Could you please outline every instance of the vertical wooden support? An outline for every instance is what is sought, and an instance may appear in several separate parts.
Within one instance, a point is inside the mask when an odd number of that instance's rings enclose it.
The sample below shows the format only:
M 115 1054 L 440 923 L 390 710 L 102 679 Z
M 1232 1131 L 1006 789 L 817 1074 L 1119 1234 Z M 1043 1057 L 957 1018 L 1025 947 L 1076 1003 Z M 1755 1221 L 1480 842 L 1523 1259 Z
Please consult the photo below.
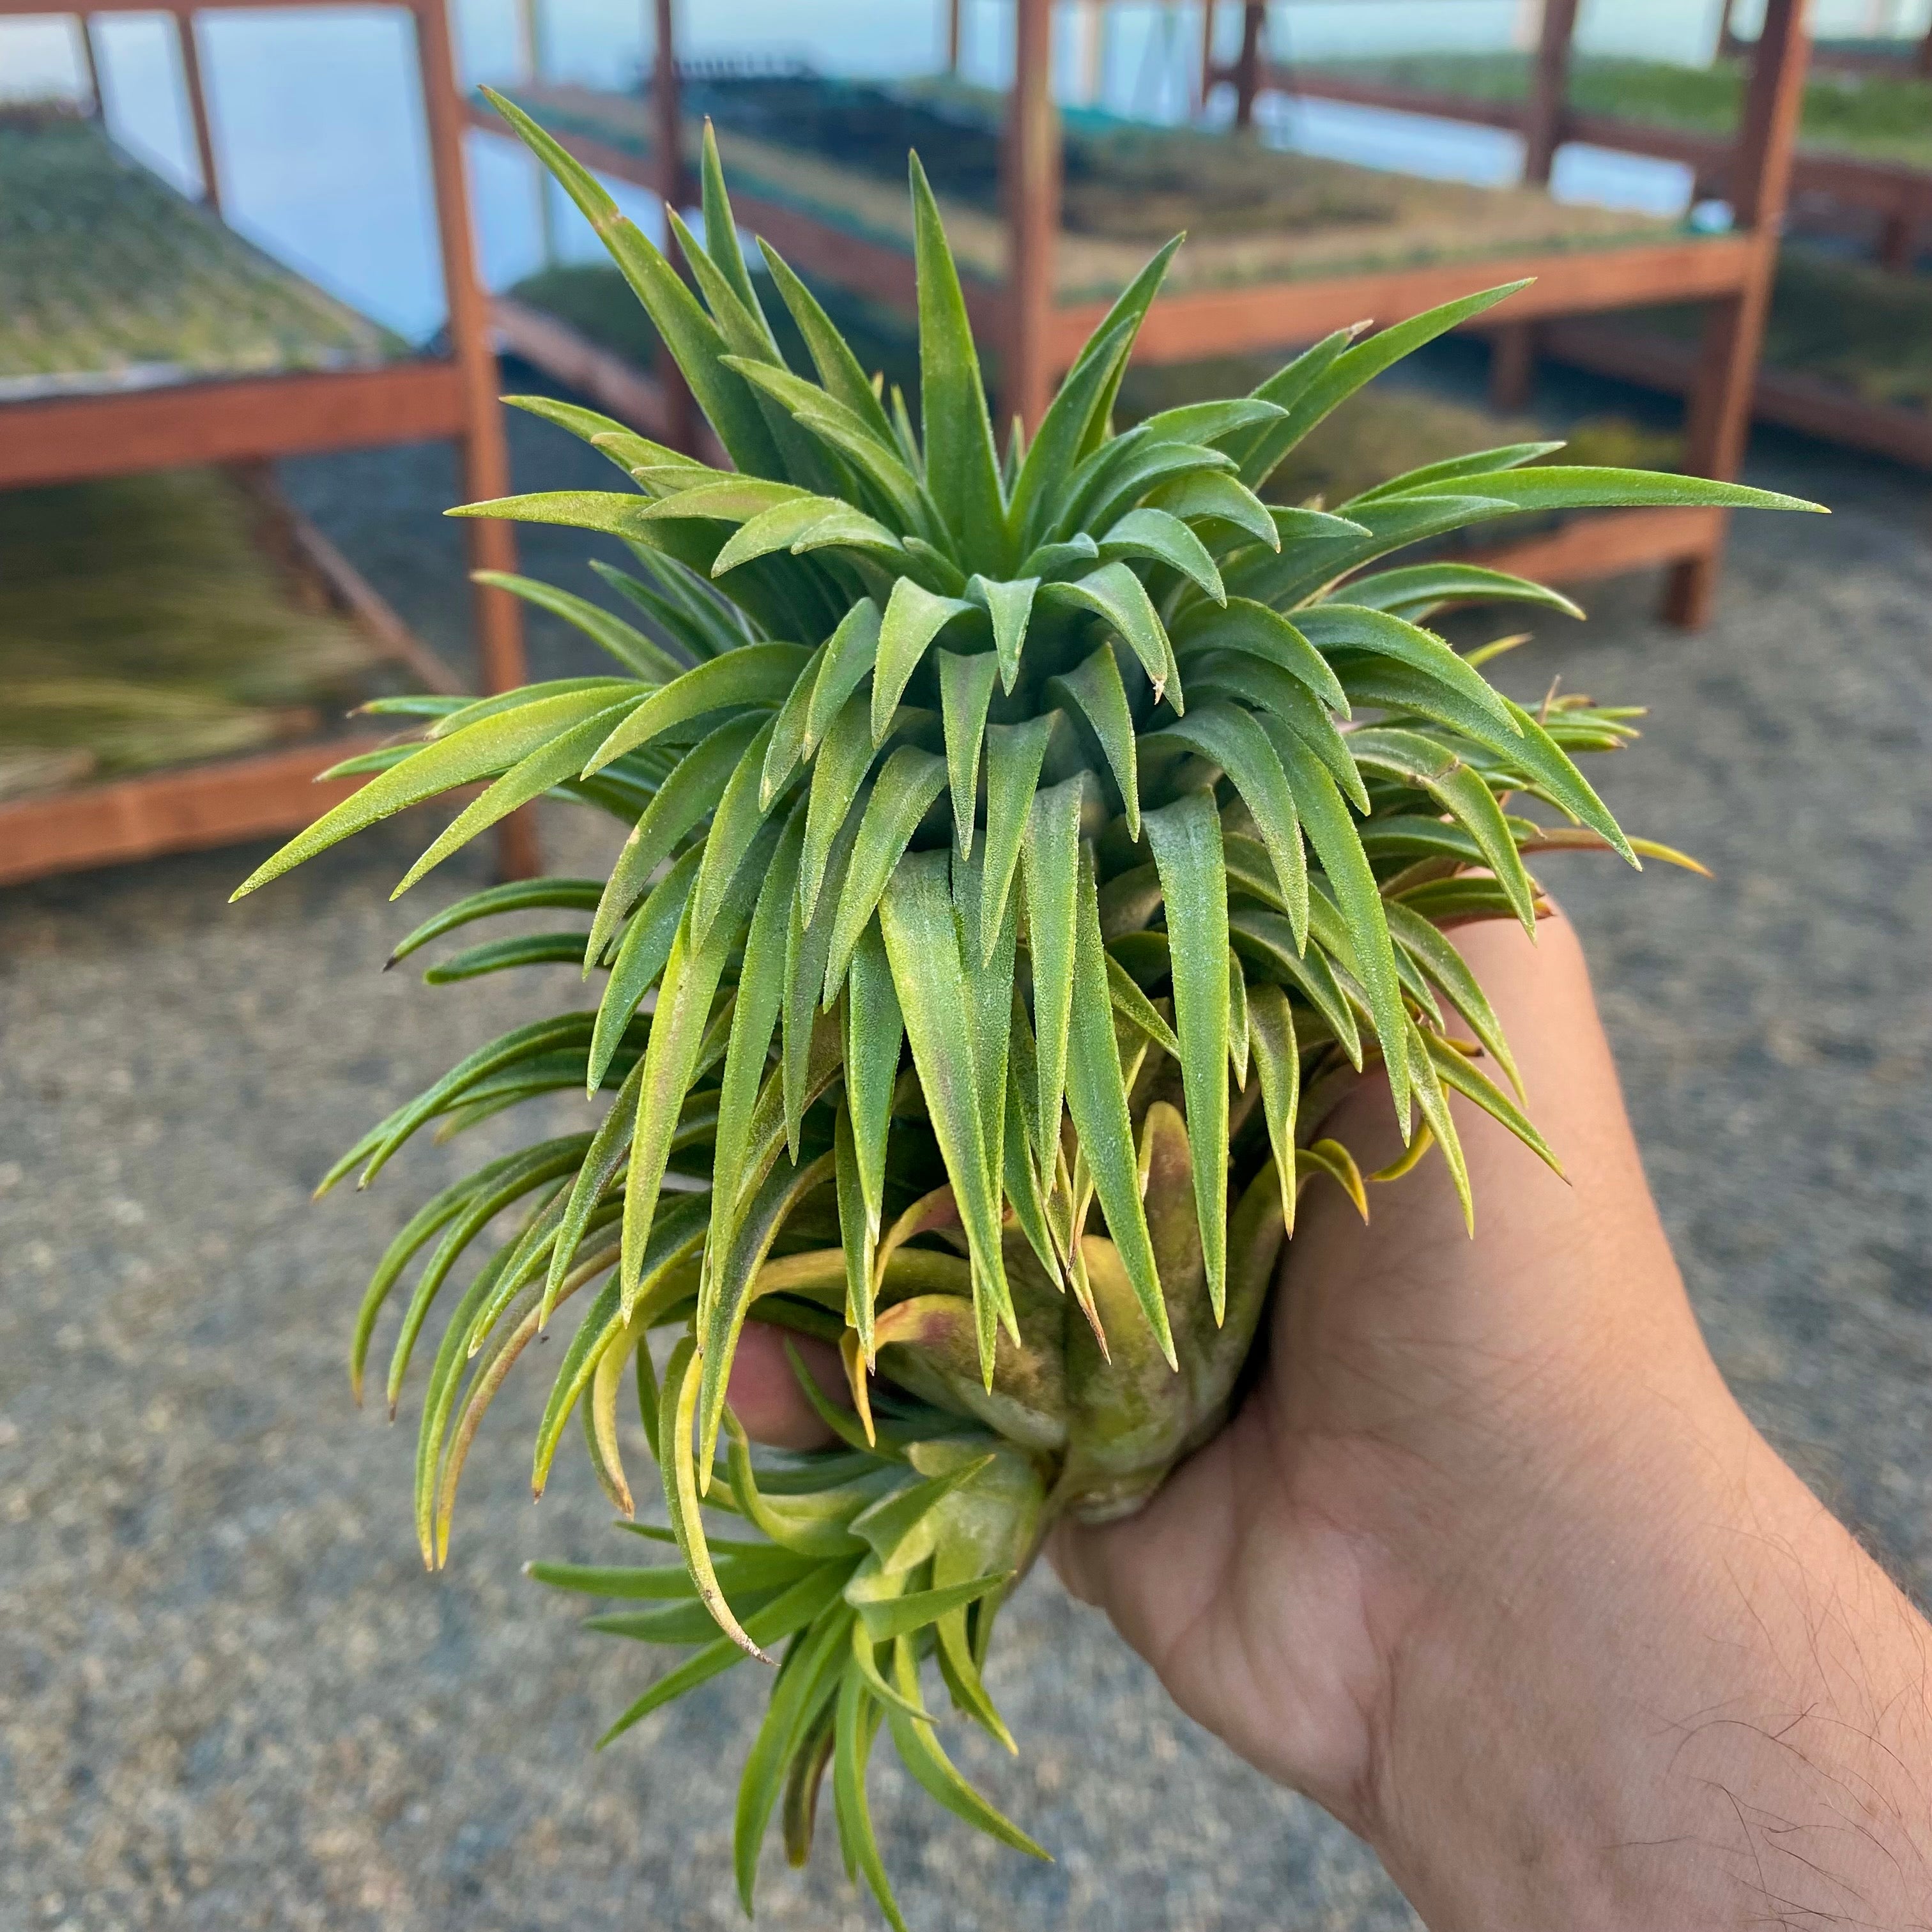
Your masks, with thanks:
M 948 0 L 946 60 L 945 70 L 949 74 L 957 75 L 959 70 L 962 56 L 963 0 Z
M 452 353 L 462 386 L 466 424 L 459 444 L 461 488 L 469 501 L 497 497 L 509 493 L 509 464 L 500 404 L 498 369 L 489 338 L 487 300 L 477 276 L 464 153 L 460 100 L 445 0 L 412 0 Z M 480 678 L 484 691 L 494 693 L 516 686 L 526 678 L 520 604 L 508 592 L 478 585 L 474 591 Z M 516 560 L 512 525 L 494 518 L 463 521 L 472 569 L 513 570 Z M 534 818 L 527 808 L 505 821 L 499 832 L 499 868 L 506 877 L 527 877 L 539 868 Z
M 1266 8 L 1262 0 L 1248 0 L 1244 8 L 1242 40 L 1234 73 L 1236 94 L 1234 126 L 1244 130 L 1252 125 L 1254 106 L 1260 90 L 1262 48 L 1265 26 Z
M 91 115 L 96 118 L 104 118 L 104 106 L 97 50 L 94 44 L 91 16 L 83 14 L 74 16 L 77 51 L 89 99 Z
M 1202 0 L 1202 46 L 1198 93 L 1196 104 L 1197 112 L 1204 109 L 1217 82 L 1215 57 L 1216 0 Z
M 1525 146 L 1522 178 L 1525 185 L 1546 188 L 1564 132 L 1570 63 L 1580 0 L 1545 0 L 1524 124 Z M 1528 406 L 1534 387 L 1537 338 L 1534 324 L 1510 323 L 1494 332 L 1490 378 L 1491 400 L 1498 410 L 1519 410 Z
M 1918 44 L 1913 64 L 1916 73 L 1922 77 L 1932 79 L 1932 25 L 1928 25 L 1926 33 Z
M 1709 304 L 1687 427 L 1687 470 L 1720 479 L 1734 476 L 1743 456 L 1790 178 L 1792 158 L 1809 63 L 1808 0 L 1768 0 L 1765 22 L 1755 48 L 1744 111 L 1732 172 L 1732 203 L 1737 224 L 1752 232 L 1757 245 L 1754 268 L 1743 290 Z M 1699 628 L 1709 616 L 1720 568 L 1725 520 L 1720 518 L 1709 552 L 1672 568 L 1664 610 L 1667 620 L 1685 628 Z
M 680 212 L 689 203 L 688 180 L 683 158 L 682 114 L 676 58 L 674 0 L 654 0 L 655 44 L 651 77 L 652 140 L 657 164 L 657 190 L 668 214 L 672 210 Z M 698 412 L 689 389 L 669 351 L 661 346 L 653 373 L 664 396 L 667 443 L 681 452 L 696 454 L 698 433 Z M 665 251 L 675 260 L 675 248 L 668 231 Z
M 1009 322 L 1004 350 L 1002 413 L 1020 417 L 1030 433 L 1043 415 L 1051 393 L 1055 249 L 1060 195 L 1059 127 L 1051 91 L 1052 0 L 1017 0 L 1015 63 L 1004 153 L 1009 232 Z
M 183 76 L 195 138 L 204 203 L 218 212 L 220 207 L 220 192 L 193 10 L 185 7 L 176 9 L 173 14 Z

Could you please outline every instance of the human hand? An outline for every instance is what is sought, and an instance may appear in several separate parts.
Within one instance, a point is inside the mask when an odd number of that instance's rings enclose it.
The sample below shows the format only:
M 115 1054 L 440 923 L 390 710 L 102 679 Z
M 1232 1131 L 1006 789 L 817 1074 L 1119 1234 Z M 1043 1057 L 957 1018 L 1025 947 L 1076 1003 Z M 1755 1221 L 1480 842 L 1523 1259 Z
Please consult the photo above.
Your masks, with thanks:
M 1184 1708 L 1269 1775 L 1307 1793 L 1370 1841 L 1433 1927 L 1831 1922 L 1932 1922 L 1932 1732 L 1925 1696 L 1928 1632 L 1890 1584 L 1763 1443 L 1730 1395 L 1703 1346 L 1648 1192 L 1574 932 L 1554 919 L 1530 942 L 1500 922 L 1457 935 L 1512 1040 L 1537 1121 L 1571 1177 L 1564 1182 L 1484 1116 L 1459 1110 L 1478 1210 L 1471 1239 L 1439 1157 L 1373 1196 L 1366 1228 L 1335 1190 L 1308 1190 L 1282 1270 L 1258 1378 L 1231 1423 L 1131 1519 L 1096 1528 L 1062 1523 L 1050 1552 L 1070 1589 L 1105 1610 Z M 732 1397 L 754 1434 L 805 1447 L 813 1424 L 776 1348 L 747 1334 Z M 1325 1127 L 1371 1168 L 1398 1150 L 1384 1088 L 1364 1082 Z

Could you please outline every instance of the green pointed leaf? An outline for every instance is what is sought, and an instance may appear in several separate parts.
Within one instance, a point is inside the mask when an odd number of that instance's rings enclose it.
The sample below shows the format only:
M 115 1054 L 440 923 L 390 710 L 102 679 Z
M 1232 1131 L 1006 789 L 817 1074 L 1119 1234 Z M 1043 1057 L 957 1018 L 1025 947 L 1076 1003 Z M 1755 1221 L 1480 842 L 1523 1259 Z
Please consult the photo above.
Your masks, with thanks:
M 1636 864 L 1636 854 L 1609 810 L 1568 755 L 1532 716 L 1505 698 L 1514 729 L 1507 732 L 1493 724 L 1487 710 L 1472 705 L 1414 668 L 1387 661 L 1350 660 L 1340 668 L 1346 684 L 1361 703 L 1412 712 L 1461 733 L 1518 772 L 1562 809 L 1601 835 L 1629 863 Z
M 842 986 L 851 955 L 920 821 L 946 786 L 945 760 L 911 746 L 900 746 L 888 758 L 872 789 L 838 899 L 828 956 L 822 1004 L 829 1009 Z
M 746 746 L 719 798 L 704 842 L 704 859 L 692 897 L 693 943 L 704 946 L 736 882 L 746 868 L 770 853 L 772 839 L 760 840 L 759 834 L 766 828 L 770 807 L 761 800 L 762 776 L 774 730 L 774 721 L 767 720 Z
M 986 715 L 998 669 L 997 659 L 989 653 L 964 658 L 942 650 L 934 653 L 940 678 L 946 758 L 956 825 L 956 842 L 962 854 L 970 856 L 973 845 L 978 789 L 978 766 Z
M 1183 709 L 1182 694 L 1168 636 L 1141 580 L 1125 562 L 1110 562 L 1073 583 L 1049 583 L 1041 587 L 1041 600 L 1089 610 L 1100 616 L 1128 644 L 1148 675 L 1158 703 L 1165 692 L 1177 712 Z
M 740 380 L 719 366 L 725 342 L 670 262 L 619 210 L 616 203 L 590 172 L 515 104 L 487 87 L 482 92 L 566 190 L 589 222 L 640 300 L 735 465 L 748 474 L 770 475 L 778 467 L 776 447 L 752 398 Z
M 1229 1054 L 1228 909 L 1220 820 L 1210 791 L 1192 792 L 1144 818 L 1144 824 L 1160 874 L 1172 955 L 1176 1032 L 1180 1044 L 1187 1130 L 1192 1151 L 1195 1196 L 1209 1296 L 1218 1323 L 1225 1306 L 1228 1120 L 1227 1072 Z
M 898 1754 L 917 1783 L 941 1805 L 998 1840 L 1045 1861 L 1050 1855 L 992 1805 L 964 1780 L 940 1747 L 931 1722 L 910 1715 L 898 1702 L 886 1706 L 886 1718 Z M 917 1687 L 910 1638 L 899 1635 L 894 1642 L 896 1682 L 902 1698 L 916 1701 Z M 948 1593 L 928 1591 L 920 1594 L 934 1598 Z
M 564 620 L 587 635 L 639 678 L 652 684 L 662 684 L 678 676 L 687 667 L 652 639 L 590 600 L 546 584 L 509 572 L 487 570 L 472 572 L 472 581 L 505 590 Z
M 938 851 L 908 854 L 900 860 L 879 902 L 880 925 L 920 1086 L 971 1250 L 975 1274 L 1006 1300 L 1004 1268 L 1000 1232 L 1000 1186 L 985 1137 L 977 1075 L 970 1031 L 962 1035 L 962 1019 L 970 1010 L 950 884 L 948 854 Z
M 811 695 L 804 736 L 803 754 L 810 758 L 833 721 L 874 665 L 880 641 L 881 618 L 878 607 L 868 596 L 851 607 L 824 646 L 825 657 Z
M 885 610 L 878 639 L 871 704 L 872 729 L 874 743 L 882 742 L 910 678 L 939 632 L 957 617 L 974 611 L 978 607 L 958 598 L 936 596 L 906 576 L 896 581 Z
M 886 1155 L 893 1094 L 898 1074 L 904 1021 L 881 932 L 876 922 L 868 924 L 854 950 L 849 970 L 844 1083 L 853 1120 L 856 1156 L 869 1220 L 876 1234 L 884 1211 Z
M 1024 836 L 1022 879 L 1033 976 L 1038 1078 L 1039 1156 L 1043 1165 L 1053 1159 L 1058 1144 L 1075 983 L 1082 782 L 1076 778 L 1033 794 Z
M 1140 811 L 1135 722 L 1112 647 L 1104 643 L 1076 670 L 1048 681 L 1047 695 L 1078 713 L 1090 727 L 1121 796 L 1130 838 L 1139 838 Z
M 1280 1186 L 1283 1217 L 1290 1232 L 1294 1226 L 1297 1190 L 1295 1128 L 1300 1098 L 1299 1047 L 1291 1007 L 1283 990 L 1270 982 L 1258 982 L 1248 988 L 1248 1007 L 1251 1040 L 1261 1082 L 1263 1116 Z
M 1294 797 L 1274 746 L 1264 730 L 1250 715 L 1234 705 L 1218 700 L 1198 706 L 1188 718 L 1149 736 L 1150 744 L 1166 738 L 1187 746 L 1225 771 L 1250 811 L 1268 854 L 1299 946 L 1306 934 L 1308 920 L 1308 876 Z
M 1108 561 L 1136 556 L 1150 557 L 1168 566 L 1192 582 L 1217 604 L 1226 604 L 1226 594 L 1212 556 L 1186 524 L 1169 511 L 1148 506 L 1131 511 L 1115 522 L 1100 541 L 1101 557 Z
M 1190 524 L 1214 520 L 1226 522 L 1278 551 L 1282 541 L 1268 507 L 1236 477 L 1222 471 L 1202 470 L 1163 483 L 1147 494 L 1144 506 L 1161 509 Z
M 602 680 L 593 687 L 526 704 L 508 713 L 479 721 L 416 751 L 316 820 L 254 871 L 230 897 L 236 900 L 354 833 L 407 807 L 454 788 L 506 770 L 590 718 L 601 714 L 625 687 Z
M 1008 582 L 988 580 L 976 574 L 967 581 L 966 596 L 984 606 L 990 616 L 1003 688 L 1010 695 L 1015 688 L 1034 599 L 1040 580 L 1034 576 Z
M 1309 379 L 1296 380 L 1296 364 L 1256 392 L 1285 406 L 1287 414 L 1262 429 L 1244 453 L 1240 466 L 1240 479 L 1251 488 L 1259 488 L 1289 451 L 1340 404 L 1378 374 L 1426 344 L 1486 311 L 1528 284 L 1520 281 L 1466 296 L 1416 315 L 1352 345 L 1330 350 L 1336 338 L 1332 336 L 1302 362 Z
M 1520 1096 L 1522 1088 L 1520 1076 L 1493 1009 L 1461 955 L 1446 936 L 1409 906 L 1399 901 L 1389 901 L 1385 910 L 1392 935 L 1466 1020 L 1480 1043 L 1497 1063 Z
M 1300 613 L 1298 622 L 1303 634 L 1319 652 L 1358 651 L 1395 661 L 1420 670 L 1480 710 L 1514 736 L 1516 727 L 1504 702 L 1484 678 L 1436 635 L 1388 613 L 1330 602 Z
M 1380 894 L 1362 848 L 1356 825 L 1334 781 L 1311 752 L 1286 734 L 1275 741 L 1307 835 L 1346 920 L 1362 971 L 1363 981 L 1385 1059 L 1392 1097 L 1406 1143 L 1410 1117 L 1403 1026 L 1406 1016 L 1400 981 Z
M 772 248 L 761 240 L 758 244 L 778 293 L 793 316 L 826 391 L 863 423 L 886 449 L 896 448 L 890 423 L 860 364 L 814 296 Z
M 716 810 L 725 785 L 748 748 L 757 742 L 763 721 L 755 714 L 733 718 L 711 732 L 683 756 L 638 820 L 614 865 L 586 944 L 586 968 L 602 958 L 616 934 L 619 923 L 644 892 L 650 879 L 682 839 Z
M 626 1183 L 622 1257 L 622 1312 L 628 1321 L 636 1304 L 650 1234 L 679 1115 L 698 1070 L 714 999 L 734 934 L 721 925 L 704 948 L 692 947 L 688 909 L 664 969 L 646 1052 Z
M 982 960 L 989 957 L 996 943 L 1026 831 L 1045 754 L 1053 730 L 1054 714 L 1048 713 L 1017 725 L 992 725 L 986 734 L 987 830 L 984 848 L 984 884 L 982 904 L 987 918 L 974 939 Z
M 778 708 L 809 662 L 812 653 L 802 646 L 779 642 L 747 645 L 690 670 L 646 699 L 604 741 L 585 765 L 584 776 L 590 777 L 618 758 L 647 743 L 672 728 L 710 711 L 737 707 Z
M 876 754 L 870 728 L 868 701 L 862 694 L 854 694 L 827 730 L 813 763 L 799 884 L 801 918 L 807 923 L 815 916 L 828 860 Z
M 445 859 L 514 812 L 574 776 L 583 760 L 629 708 L 628 700 L 610 706 L 526 756 L 468 804 L 414 862 L 390 896 L 398 898 Z
M 1828 514 L 1822 506 L 1799 498 L 1722 481 L 1666 472 L 1588 466 L 1551 465 L 1474 476 L 1412 488 L 1404 494 L 1410 499 L 1436 494 L 1474 494 L 1523 511 L 1610 507 L 1700 507 L 1767 508 Z
M 784 1001 L 788 936 L 794 910 L 803 827 L 802 812 L 794 810 L 789 818 L 760 888 L 742 956 L 721 1087 L 712 1166 L 712 1204 L 704 1300 L 708 1300 L 713 1261 L 728 1248 L 737 1204 L 745 1187 L 745 1167 L 756 1102 L 764 1082 L 771 1042 Z
M 1106 962 L 1109 994 L 1114 1012 L 1178 1063 L 1182 1060 L 1180 1042 L 1172 1028 L 1126 970 L 1110 952 Z
M 701 845 L 681 854 L 651 891 L 625 930 L 599 1006 L 586 1070 L 586 1085 L 593 1094 L 600 1085 L 638 1006 L 664 970 L 705 852 Z
M 1105 338 L 1090 340 L 1078 362 L 1069 371 L 1040 423 L 1038 432 L 1019 465 L 1008 508 L 1008 521 L 1022 549 L 1037 543 L 1059 506 L 1056 494 L 1079 461 L 1079 453 L 1086 444 L 1096 409 L 1113 394 L 1122 364 L 1131 350 L 1138 318 L 1125 317 L 1108 327 Z
M 834 1179 L 835 1156 L 830 1152 L 800 1167 L 788 1162 L 776 1166 L 736 1221 L 730 1255 L 714 1268 L 715 1288 L 700 1330 L 703 1353 L 698 1365 L 702 1383 L 696 1412 L 698 1424 L 698 1464 L 708 1478 L 714 1462 L 718 1433 L 722 1420 L 730 1367 L 745 1320 L 754 1294 L 756 1278 L 785 1221 L 806 1197 Z
M 1346 716 L 1349 704 L 1335 672 L 1304 628 L 1266 606 L 1246 598 L 1228 598 L 1225 610 L 1201 607 L 1178 623 L 1172 634 L 1174 649 L 1184 657 L 1211 649 L 1235 652 L 1273 665 L 1304 685 L 1319 702 Z
M 1486 862 L 1509 898 L 1526 932 L 1534 932 L 1536 889 L 1523 866 L 1506 818 L 1484 779 L 1449 750 L 1412 731 L 1377 727 L 1351 736 L 1350 748 L 1358 764 L 1365 770 L 1415 784 L 1429 793 L 1475 840 Z
M 1352 580 L 1340 594 L 1352 606 L 1382 610 L 1419 623 L 1447 605 L 1499 602 L 1525 603 L 1557 610 L 1580 620 L 1586 614 L 1572 600 L 1552 588 L 1510 574 L 1470 565 L 1435 563 L 1402 567 Z
M 926 472 L 940 515 L 964 555 L 979 558 L 999 556 L 1004 542 L 1004 511 L 1000 496 L 998 467 L 980 376 L 978 358 L 955 265 L 924 170 L 915 154 L 910 158 L 920 326 L 921 400 Z
M 1440 1079 L 1461 1092 L 1511 1132 L 1560 1176 L 1564 1171 L 1556 1155 L 1526 1114 L 1464 1054 L 1433 1034 L 1422 1032 L 1420 1036 Z
M 1170 1367 L 1176 1366 L 1176 1356 L 1139 1190 L 1138 1156 L 1117 1046 L 1100 928 L 1090 848 L 1082 846 L 1076 932 L 1074 988 L 1066 1060 L 1066 1100 L 1096 1193 L 1136 1299 Z

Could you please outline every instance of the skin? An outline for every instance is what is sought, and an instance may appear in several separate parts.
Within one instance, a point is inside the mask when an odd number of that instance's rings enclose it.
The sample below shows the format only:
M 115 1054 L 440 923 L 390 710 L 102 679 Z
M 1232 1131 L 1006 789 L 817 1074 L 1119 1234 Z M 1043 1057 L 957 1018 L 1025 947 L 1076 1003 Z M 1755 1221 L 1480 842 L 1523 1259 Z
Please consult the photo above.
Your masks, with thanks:
M 1478 1215 L 1469 1239 L 1439 1157 L 1375 1195 L 1366 1227 L 1332 1188 L 1308 1190 L 1280 1286 L 1261 1378 L 1226 1431 L 1174 1474 L 1138 1516 L 1099 1529 L 1060 1525 L 1051 1554 L 1070 1589 L 1105 1611 L 1184 1709 L 1268 1775 L 1313 1798 L 1369 1842 L 1434 1932 L 1725 1927 L 1932 1927 L 1932 1631 L 1886 1574 L 1767 1445 L 1731 1396 L 1702 1342 L 1646 1185 L 1574 932 L 1558 918 L 1528 938 L 1498 923 L 1456 935 L 1509 1033 L 1536 1120 L 1572 1177 L 1567 1184 L 1483 1116 L 1460 1112 Z M 755 1434 L 798 1447 L 820 1439 L 774 1344 L 748 1330 L 732 1397 Z M 1328 1124 L 1369 1170 L 1398 1148 L 1385 1088 L 1365 1082 Z

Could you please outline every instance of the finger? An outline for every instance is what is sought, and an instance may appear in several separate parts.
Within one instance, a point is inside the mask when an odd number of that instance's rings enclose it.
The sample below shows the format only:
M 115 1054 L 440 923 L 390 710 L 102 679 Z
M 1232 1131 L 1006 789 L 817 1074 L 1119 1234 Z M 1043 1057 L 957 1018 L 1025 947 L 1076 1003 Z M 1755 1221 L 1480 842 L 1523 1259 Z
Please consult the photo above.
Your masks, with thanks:
M 812 1409 L 786 1355 L 785 1346 L 789 1341 L 821 1390 L 840 1406 L 850 1406 L 842 1366 L 836 1348 L 812 1337 L 791 1334 L 755 1321 L 746 1323 L 733 1360 L 727 1396 L 732 1408 L 753 1439 L 774 1448 L 808 1450 L 828 1446 L 837 1439 Z

